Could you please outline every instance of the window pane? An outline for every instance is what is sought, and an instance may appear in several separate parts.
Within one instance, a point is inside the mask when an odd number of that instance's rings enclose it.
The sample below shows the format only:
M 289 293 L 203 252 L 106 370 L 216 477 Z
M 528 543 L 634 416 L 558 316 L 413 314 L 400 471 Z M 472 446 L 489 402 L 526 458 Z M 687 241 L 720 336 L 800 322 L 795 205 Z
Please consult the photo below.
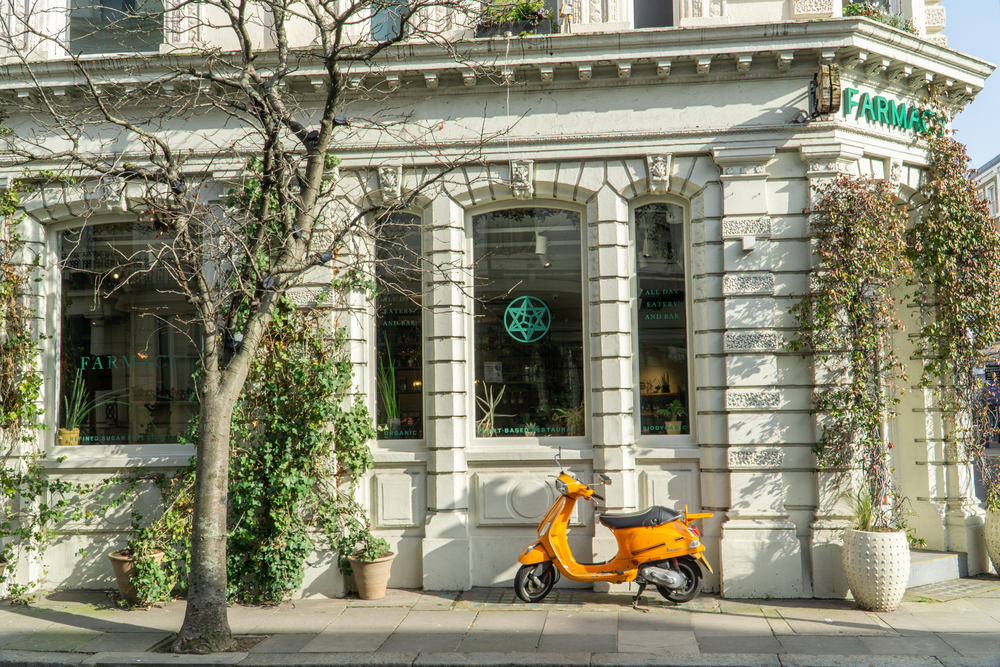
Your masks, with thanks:
M 423 437 L 422 330 L 422 283 L 420 231 L 420 219 L 414 215 L 398 213 L 379 223 L 376 270 L 379 291 L 376 298 L 377 406 L 379 439 L 418 439 Z
M 583 296 L 581 276 L 581 221 L 578 213 L 553 209 L 521 208 L 480 215 L 473 218 L 475 258 L 475 358 L 476 434 L 480 437 L 518 437 L 584 435 L 586 430 L 583 358 Z
M 640 392 L 641 433 L 661 435 L 686 434 L 690 432 L 685 287 L 683 208 L 670 204 L 653 204 L 635 209 L 638 304 L 638 341 Z
M 161 0 L 71 0 L 69 39 L 71 52 L 79 54 L 134 53 L 156 52 L 163 41 L 163 5 Z
M 371 5 L 372 19 L 372 41 L 383 41 L 398 35 L 402 25 L 402 16 L 405 12 L 407 7 L 407 0 L 377 0 Z
M 673 0 L 634 0 L 634 23 L 636 29 L 655 27 L 673 27 Z
M 194 336 L 199 329 L 189 322 L 193 313 L 183 296 L 177 293 L 177 284 L 165 269 L 152 267 L 157 250 L 165 244 L 151 230 L 141 231 L 132 223 L 92 227 L 64 232 L 61 240 L 62 270 L 62 301 L 60 425 L 65 428 L 75 427 L 74 411 L 79 415 L 79 444 L 137 444 L 177 442 L 198 407 L 192 399 L 195 383 L 193 378 L 199 359 Z

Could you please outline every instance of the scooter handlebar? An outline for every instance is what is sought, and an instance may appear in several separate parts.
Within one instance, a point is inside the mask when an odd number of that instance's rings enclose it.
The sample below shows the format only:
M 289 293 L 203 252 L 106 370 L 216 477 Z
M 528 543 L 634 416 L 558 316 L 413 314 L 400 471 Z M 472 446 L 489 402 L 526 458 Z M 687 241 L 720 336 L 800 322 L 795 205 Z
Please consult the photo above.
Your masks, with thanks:
M 599 494 L 595 492 L 593 492 L 590 497 L 591 498 L 596 498 L 602 501 L 605 501 L 605 498 Z

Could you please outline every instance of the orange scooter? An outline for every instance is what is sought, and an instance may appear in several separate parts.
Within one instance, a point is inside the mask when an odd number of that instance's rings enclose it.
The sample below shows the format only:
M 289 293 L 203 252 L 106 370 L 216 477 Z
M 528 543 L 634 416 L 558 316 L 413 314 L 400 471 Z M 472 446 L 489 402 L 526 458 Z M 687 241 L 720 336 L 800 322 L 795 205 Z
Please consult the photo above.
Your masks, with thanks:
M 683 514 L 658 505 L 636 512 L 600 515 L 600 522 L 612 531 L 617 540 L 618 552 L 614 558 L 606 562 L 593 564 L 578 563 L 573 557 L 567 541 L 567 526 L 578 498 L 605 500 L 602 496 L 565 470 L 558 454 L 554 457 L 561 470 L 554 485 L 560 495 L 542 519 L 537 532 L 539 540 L 525 549 L 517 560 L 522 564 L 515 577 L 514 586 L 517 596 L 526 603 L 539 602 L 550 592 L 561 574 L 574 581 L 610 582 L 617 583 L 637 581 L 639 588 L 634 600 L 636 605 L 648 584 L 654 585 L 663 597 L 675 603 L 687 602 L 696 597 L 702 588 L 702 574 L 698 560 L 712 573 L 712 569 L 704 556 L 704 547 L 700 542 L 698 528 L 689 524 L 698 519 L 712 517 L 712 513 L 688 514 L 686 506 Z M 601 473 L 601 483 L 608 485 L 612 480 Z

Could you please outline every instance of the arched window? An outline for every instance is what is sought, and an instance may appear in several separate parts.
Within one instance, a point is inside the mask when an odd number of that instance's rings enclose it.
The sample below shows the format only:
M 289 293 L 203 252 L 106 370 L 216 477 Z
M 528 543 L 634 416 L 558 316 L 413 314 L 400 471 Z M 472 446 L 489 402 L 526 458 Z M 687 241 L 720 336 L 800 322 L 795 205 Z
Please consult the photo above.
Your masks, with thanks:
M 635 236 L 637 279 L 637 341 L 640 388 L 640 433 L 650 435 L 677 435 L 690 433 L 690 412 L 685 281 L 685 246 L 683 209 L 676 204 L 656 203 L 636 208 L 635 213 Z
M 421 220 L 418 216 L 406 213 L 394 213 L 376 220 L 376 349 L 377 421 L 380 439 L 423 439 L 422 302 Z
M 577 212 L 544 208 L 516 208 L 473 217 L 473 233 L 475 257 L 475 365 L 476 436 L 481 437 L 533 437 L 586 435 L 586 416 L 583 344 L 583 284 L 581 272 L 581 218 Z
M 153 230 L 131 222 L 86 227 L 61 233 L 61 341 L 59 425 L 74 436 L 63 444 L 100 445 L 134 445 L 178 442 L 198 408 L 193 396 L 199 357 L 197 342 L 200 329 L 193 321 L 195 313 L 181 292 L 171 272 L 157 265 L 157 252 L 168 243 Z

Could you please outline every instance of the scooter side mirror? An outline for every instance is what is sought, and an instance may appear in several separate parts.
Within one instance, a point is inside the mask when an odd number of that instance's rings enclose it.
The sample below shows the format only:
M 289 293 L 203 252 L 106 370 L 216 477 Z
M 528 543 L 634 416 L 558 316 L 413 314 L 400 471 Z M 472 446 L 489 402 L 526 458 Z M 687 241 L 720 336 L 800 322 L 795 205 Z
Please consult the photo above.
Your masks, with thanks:
M 606 485 L 612 485 L 612 478 L 606 474 L 600 473 L 596 473 L 597 479 L 594 483 L 602 483 Z

